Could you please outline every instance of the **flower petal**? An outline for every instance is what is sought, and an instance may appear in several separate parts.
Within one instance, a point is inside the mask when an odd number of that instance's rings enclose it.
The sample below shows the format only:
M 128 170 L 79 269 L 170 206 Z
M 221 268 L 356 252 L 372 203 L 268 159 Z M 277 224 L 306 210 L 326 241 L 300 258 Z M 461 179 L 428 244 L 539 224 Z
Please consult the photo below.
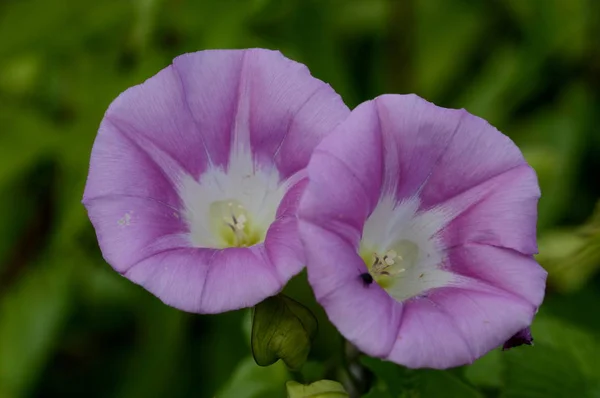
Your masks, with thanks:
M 202 303 L 204 288 L 210 264 L 216 250 L 210 249 L 185 248 L 160 251 L 138 262 L 127 270 L 123 275 L 133 282 L 140 285 L 153 294 L 166 304 L 185 311 L 197 313 L 211 312 Z
M 482 281 L 522 298 L 536 308 L 540 305 L 544 297 L 547 272 L 531 257 L 509 249 L 479 244 L 467 244 L 452 248 L 447 252 L 451 271 L 470 278 Z
M 455 327 L 451 318 L 446 314 L 433 302 L 424 298 L 415 298 L 404 303 L 404 310 L 401 325 L 392 349 L 386 359 L 411 368 L 419 368 L 423 367 L 441 369 L 471 362 L 473 358 L 469 344 Z
M 158 252 L 179 247 L 187 247 L 189 243 L 185 234 L 187 230 L 177 210 L 163 203 L 145 198 L 132 197 L 120 195 L 100 197 L 87 201 L 86 205 L 91 221 L 95 228 L 101 250 L 105 259 L 116 271 L 123 273 L 139 261 Z
M 310 183 L 304 194 L 300 207 L 301 217 L 329 229 L 333 228 L 344 234 L 350 233 L 348 225 L 360 234 L 365 221 L 377 203 L 382 182 L 382 143 L 376 113 L 371 103 L 366 103 L 357 108 L 346 121 L 325 138 L 315 151 L 307 168 Z M 354 160 L 361 159 L 360 163 Z
M 508 294 L 475 281 L 471 281 L 458 288 L 443 288 L 435 291 L 428 297 L 452 319 L 456 328 L 465 338 L 471 348 L 473 359 L 480 357 L 489 351 L 498 347 L 518 331 L 530 325 L 537 307 L 517 296 Z
M 130 135 L 130 129 L 125 133 L 108 119 L 104 119 L 100 127 L 91 155 L 89 173 L 83 199 L 84 203 L 104 196 L 119 195 L 142 198 L 150 198 L 176 208 L 181 202 L 174 187 L 180 166 L 175 163 L 170 156 L 157 148 L 147 140 L 135 140 Z
M 204 313 L 216 313 L 253 306 L 268 297 L 276 294 L 284 285 L 286 281 L 280 280 L 276 272 L 274 265 L 269 262 L 262 245 L 258 245 L 248 248 L 231 248 L 218 251 L 212 259 L 203 289 L 202 308 Z
M 428 367 L 440 369 L 468 364 L 493 349 L 499 346 L 518 331 L 530 324 L 536 309 L 521 298 L 503 293 L 496 289 L 474 282 L 458 288 L 443 288 L 434 290 L 424 297 L 417 297 L 405 303 L 404 315 L 397 339 L 388 359 L 412 368 Z
M 464 111 L 440 108 L 415 96 L 386 95 L 361 105 L 318 146 L 308 167 L 309 181 L 299 212 L 300 234 L 306 249 L 309 279 L 317 298 L 341 333 L 365 352 L 411 367 L 445 368 L 469 363 L 499 345 L 530 324 L 544 295 L 545 273 L 534 261 L 536 208 L 539 191 L 535 175 L 513 142 L 483 120 Z M 392 298 L 383 290 L 367 288 L 357 276 L 356 268 L 365 269 L 364 262 L 357 258 L 358 237 L 366 231 L 370 235 L 361 242 L 386 252 L 390 243 L 402 239 L 418 245 L 420 259 L 431 259 L 434 268 L 454 275 L 440 285 L 395 301 L 386 302 Z M 369 228 L 377 231 L 365 230 L 365 220 L 374 214 L 374 207 L 385 205 L 390 207 L 391 220 L 381 216 Z M 402 219 L 402 206 L 417 205 L 403 229 L 393 223 Z M 410 283 L 410 279 L 427 275 L 402 268 L 403 282 Z M 433 232 L 415 240 L 415 228 Z M 409 257 L 401 257 L 408 267 L 415 266 Z M 337 191 L 338 186 L 348 193 L 347 197 Z M 403 235 L 389 234 L 392 230 L 402 231 Z M 389 346 L 390 332 L 396 336 Z M 374 344 L 371 336 L 382 341 Z
M 367 354 L 375 356 L 383 356 L 388 354 L 394 341 L 402 313 L 402 305 L 394 300 L 375 283 L 368 285 L 364 283 L 360 276 L 363 272 L 367 272 L 365 264 L 348 242 L 332 233 L 312 223 L 300 221 L 300 230 L 305 247 L 310 248 L 306 254 L 308 258 L 308 277 L 316 298 L 325 309 L 330 320 L 346 338 Z
M 306 262 L 304 251 L 299 235 L 296 215 L 298 204 L 307 184 L 308 180 L 305 178 L 294 185 L 289 189 L 281 202 L 277 212 L 277 218 L 271 225 L 268 230 L 265 240 L 265 249 L 271 262 L 276 266 L 280 279 L 286 281 L 302 270 Z
M 236 248 L 224 250 L 187 248 L 163 251 L 136 264 L 125 273 L 126 277 L 139 284 L 158 297 L 166 304 L 185 311 L 197 313 L 219 313 L 243 307 L 253 306 L 267 297 L 276 294 L 281 287 L 281 283 L 275 276 L 272 268 L 266 265 L 259 248 Z
M 104 117 L 103 123 L 110 123 L 114 128 L 107 131 L 100 130 L 93 151 L 110 153 L 111 145 L 103 140 L 104 134 L 115 134 L 121 136 L 121 140 L 129 146 L 138 146 L 152 158 L 155 152 L 160 151 L 174 163 L 191 175 L 197 176 L 204 171 L 209 160 L 205 146 L 204 131 L 200 130 L 190 113 L 185 89 L 177 72 L 172 64 L 141 84 L 130 88 L 117 97 L 111 104 Z M 91 164 L 109 163 L 110 158 L 95 159 L 93 152 Z M 165 168 L 165 164 L 159 164 L 160 168 Z M 130 164 L 136 160 L 130 159 Z
M 337 93 L 328 85 L 313 77 L 305 66 L 285 57 L 279 52 L 260 49 L 243 50 L 215 50 L 183 55 L 174 60 L 174 65 L 186 90 L 186 100 L 199 129 L 206 138 L 207 149 L 215 164 L 225 164 L 232 144 L 236 142 L 243 146 L 249 145 L 257 162 L 272 165 L 274 161 L 283 179 L 305 167 L 314 148 L 327 133 L 346 117 L 349 111 Z
M 536 175 L 532 168 L 527 165 L 521 165 L 505 172 L 438 205 L 451 215 L 453 219 L 443 231 L 443 236 L 448 247 L 470 242 L 479 243 L 512 249 L 527 255 L 537 254 L 536 232 L 537 206 L 540 193 Z
M 386 174 L 396 175 L 397 193 L 398 199 L 411 197 L 418 193 L 424 208 L 433 206 L 512 168 L 525 163 L 520 151 L 510 139 L 498 131 L 483 119 L 474 116 L 463 110 L 441 108 L 414 95 L 384 95 L 375 99 L 383 133 L 390 145 L 385 150 L 397 152 L 396 162 L 386 162 Z

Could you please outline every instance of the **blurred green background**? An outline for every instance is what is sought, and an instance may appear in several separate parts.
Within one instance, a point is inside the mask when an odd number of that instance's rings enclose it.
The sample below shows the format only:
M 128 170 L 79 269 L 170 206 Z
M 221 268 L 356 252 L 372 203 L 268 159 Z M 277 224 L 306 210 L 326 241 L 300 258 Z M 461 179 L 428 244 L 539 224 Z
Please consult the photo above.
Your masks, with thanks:
M 371 369 L 373 386 L 368 397 L 600 397 L 600 212 L 594 210 L 600 195 L 600 2 L 595 0 L 173 0 L 0 0 L 0 398 L 67 396 L 106 397 L 283 397 L 285 379 L 312 381 L 325 377 L 344 379 L 343 365 Z M 156 73 L 181 53 L 210 48 L 241 48 L 248 47 L 279 48 L 285 55 L 306 64 L 315 76 L 331 84 L 351 107 L 380 94 L 414 92 L 439 105 L 465 109 L 485 118 L 515 140 L 539 174 L 543 195 L 539 208 L 540 263 L 549 270 L 547 297 L 534 324 L 535 347 L 522 347 L 506 352 L 494 351 L 471 366 L 447 371 L 411 371 L 370 359 L 342 362 L 342 342 L 312 300 L 302 275 L 289 285 L 288 293 L 313 307 L 322 323 L 310 360 L 300 374 L 291 374 L 281 364 L 258 369 L 249 357 L 249 312 L 242 311 L 213 316 L 197 316 L 172 310 L 113 271 L 102 259 L 92 229 L 81 203 L 91 147 L 104 110 L 120 92 Z

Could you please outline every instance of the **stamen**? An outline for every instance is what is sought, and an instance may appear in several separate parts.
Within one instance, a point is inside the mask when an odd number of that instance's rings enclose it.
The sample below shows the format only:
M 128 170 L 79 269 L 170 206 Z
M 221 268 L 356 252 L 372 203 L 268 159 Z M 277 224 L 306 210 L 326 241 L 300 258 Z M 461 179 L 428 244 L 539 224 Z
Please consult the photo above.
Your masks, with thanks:
M 243 214 L 241 214 L 237 219 L 236 224 L 236 228 L 240 229 L 240 230 L 244 229 L 245 224 L 247 220 L 246 216 Z
M 392 250 L 387 251 L 383 257 L 382 257 L 376 253 L 373 253 L 373 262 L 370 271 L 373 276 L 387 276 L 389 277 L 396 276 L 406 271 L 406 268 L 398 268 L 399 263 L 403 260 L 402 256 L 398 255 L 396 251 Z
M 215 223 L 213 227 L 215 232 L 221 236 L 224 242 L 224 247 L 248 247 L 257 243 L 260 237 L 256 228 L 253 228 L 250 215 L 244 207 L 236 201 L 222 201 L 220 202 L 214 202 L 211 206 L 211 211 L 216 216 Z
M 399 268 L 401 269 L 393 270 L 390 272 L 388 273 L 392 276 L 394 276 L 402 273 L 406 271 L 406 269 L 404 268 Z

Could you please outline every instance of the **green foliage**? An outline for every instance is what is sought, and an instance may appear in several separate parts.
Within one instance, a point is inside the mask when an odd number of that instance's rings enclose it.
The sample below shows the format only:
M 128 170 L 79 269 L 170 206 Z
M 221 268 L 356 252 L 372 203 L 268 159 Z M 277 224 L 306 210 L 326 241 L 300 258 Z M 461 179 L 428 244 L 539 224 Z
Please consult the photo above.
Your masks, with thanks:
M 436 397 L 440 396 L 452 398 L 477 398 L 482 396 L 479 392 L 452 372 L 427 369 L 421 370 L 408 369 L 389 362 L 379 360 L 374 358 L 364 357 L 362 361 L 376 376 L 383 383 L 374 385 L 373 391 L 366 396 L 371 398 L 378 397 L 403 398 Z
M 543 193 L 539 208 L 540 263 L 549 271 L 547 297 L 533 326 L 535 346 L 492 352 L 469 366 L 451 371 L 411 370 L 364 357 L 362 364 L 374 374 L 372 380 L 362 374 L 361 385 L 371 385 L 366 397 L 600 397 L 600 271 L 599 214 L 593 210 L 599 200 L 600 110 L 600 2 L 592 0 L 507 0 L 485 1 L 449 0 L 177 0 L 84 1 L 6 0 L 0 3 L 0 398 L 37 396 L 142 397 L 284 397 L 286 381 L 310 382 L 322 379 L 338 380 L 354 395 L 352 369 L 346 369 L 342 340 L 308 289 L 305 273 L 291 281 L 284 292 L 308 307 L 318 320 L 320 329 L 301 373 L 288 372 L 282 360 L 269 367 L 258 367 L 250 357 L 251 323 L 247 311 L 202 317 L 173 310 L 111 270 L 101 257 L 92 228 L 80 203 L 95 134 L 107 106 L 123 90 L 148 78 L 181 53 L 208 48 L 272 47 L 307 65 L 315 76 L 331 84 L 351 107 L 385 92 L 414 92 L 442 106 L 463 108 L 490 121 L 518 144 L 537 173 Z M 265 365 L 281 355 L 280 346 L 262 340 Z M 313 317 L 284 307 L 288 322 L 310 325 Z M 310 329 L 296 348 L 301 359 L 290 361 L 294 368 L 306 359 Z
M 568 352 L 548 347 L 529 351 L 516 351 L 507 353 L 506 386 L 501 397 L 565 397 L 571 395 L 584 398 L 587 389 L 586 381 L 580 372 L 574 359 Z
M 249 357 L 243 360 L 238 366 L 222 390 L 218 392 L 216 396 L 220 398 L 280 398 L 284 396 L 285 392 L 285 383 L 289 376 L 287 371 L 282 362 L 273 365 L 268 367 L 261 367 L 256 364 L 253 359 Z
M 308 385 L 304 385 L 294 381 L 288 381 L 286 384 L 288 398 L 348 398 L 349 394 L 346 392 L 341 384 L 337 382 L 329 380 L 321 380 Z
M 534 347 L 524 347 L 505 351 L 495 350 L 478 360 L 472 365 L 459 369 L 447 371 L 409 369 L 376 359 L 366 357 L 361 360 L 376 375 L 377 379 L 371 391 L 365 396 L 370 398 L 383 397 L 482 397 L 485 392 L 499 394 L 501 398 L 530 397 L 592 397 L 597 390 L 600 353 L 600 342 L 597 337 L 583 329 L 562 320 L 541 314 L 531 328 L 536 341 Z
M 582 227 L 577 230 L 554 230 L 545 235 L 540 241 L 540 254 L 537 259 L 549 270 L 549 284 L 560 291 L 567 292 L 581 289 L 585 283 L 600 269 L 600 206 L 597 206 L 596 210 L 589 221 Z

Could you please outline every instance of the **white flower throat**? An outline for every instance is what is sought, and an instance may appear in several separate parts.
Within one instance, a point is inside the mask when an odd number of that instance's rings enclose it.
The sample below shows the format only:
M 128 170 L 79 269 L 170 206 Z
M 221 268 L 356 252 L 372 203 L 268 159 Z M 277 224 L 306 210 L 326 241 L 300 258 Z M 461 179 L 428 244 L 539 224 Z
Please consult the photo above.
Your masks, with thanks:
M 359 252 L 367 267 L 369 273 L 377 283 L 398 301 L 403 301 L 411 297 L 418 296 L 431 289 L 448 285 L 454 279 L 453 274 L 442 269 L 444 258 L 444 249 L 436 234 L 448 223 L 449 218 L 441 208 L 418 213 L 419 199 L 415 197 L 397 204 L 393 197 L 385 197 L 379 203 L 365 224 Z
M 248 247 L 264 241 L 269 226 L 275 219 L 277 209 L 287 190 L 287 184 L 282 182 L 275 166 L 259 168 L 255 165 L 249 150 L 233 150 L 226 170 L 219 167 L 212 167 L 203 173 L 199 181 L 188 175 L 182 178 L 178 192 L 184 204 L 184 216 L 189 228 L 189 239 L 192 246 L 213 248 Z

